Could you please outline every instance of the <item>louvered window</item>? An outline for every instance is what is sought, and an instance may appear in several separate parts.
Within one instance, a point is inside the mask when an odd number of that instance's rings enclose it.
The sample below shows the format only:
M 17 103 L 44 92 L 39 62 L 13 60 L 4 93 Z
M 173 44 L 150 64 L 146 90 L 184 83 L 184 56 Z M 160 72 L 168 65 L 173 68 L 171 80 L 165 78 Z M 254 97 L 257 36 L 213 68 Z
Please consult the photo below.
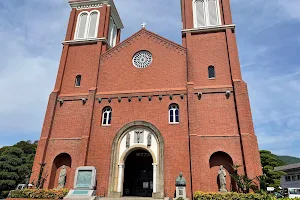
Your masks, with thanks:
M 77 21 L 76 31 L 75 35 L 75 39 L 80 39 L 95 38 L 97 37 L 98 27 L 99 22 L 100 12 L 96 10 L 93 11 L 89 12 L 87 12 L 85 11 L 79 14 Z
M 92 12 L 90 15 L 90 21 L 89 26 L 88 37 L 91 38 L 95 38 L 97 37 L 98 25 L 98 17 L 99 13 L 97 12 Z
M 87 12 L 83 12 L 85 13 L 80 14 L 78 19 L 77 28 L 77 33 L 76 38 L 79 39 L 84 39 L 86 36 L 86 29 L 87 25 L 88 17 L 89 16 Z
M 220 13 L 219 4 L 218 0 L 194 0 L 193 2 L 194 22 L 194 28 L 211 26 L 221 25 Z

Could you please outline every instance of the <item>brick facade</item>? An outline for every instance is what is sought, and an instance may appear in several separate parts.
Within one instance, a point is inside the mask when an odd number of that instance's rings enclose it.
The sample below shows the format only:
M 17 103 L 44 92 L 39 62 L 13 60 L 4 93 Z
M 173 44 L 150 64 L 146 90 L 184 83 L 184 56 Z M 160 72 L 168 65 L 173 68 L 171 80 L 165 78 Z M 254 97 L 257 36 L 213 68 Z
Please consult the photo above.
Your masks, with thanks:
M 114 5 L 104 4 L 95 8 L 78 9 L 73 7 L 71 13 L 54 91 L 50 95 L 42 131 L 33 168 L 32 180 L 37 180 L 39 172 L 39 163 L 46 163 L 44 175 L 48 175 L 44 188 L 57 188 L 57 181 L 60 167 L 65 163 L 66 156 L 60 156 L 67 153 L 71 160 L 71 166 L 67 168 L 68 172 L 66 187 L 72 188 L 76 167 L 83 166 L 95 166 L 97 170 L 97 194 L 103 196 L 109 195 L 110 182 L 111 170 L 113 143 L 117 132 L 128 124 L 135 122 L 147 122 L 158 129 L 164 142 L 163 150 L 163 182 L 162 195 L 168 197 L 173 197 L 175 189 L 174 181 L 181 171 L 187 181 L 187 194 L 189 198 L 197 190 L 206 191 L 218 191 L 217 174 L 219 165 L 223 165 L 230 174 L 230 164 L 239 164 L 243 166 L 240 171 L 252 178 L 261 174 L 261 168 L 258 147 L 253 125 L 246 83 L 242 80 L 234 30 L 231 25 L 232 21 L 229 0 L 220 0 L 220 9 L 222 20 L 222 26 L 212 31 L 206 30 L 193 30 L 192 0 L 181 0 L 182 8 L 183 27 L 182 36 L 183 45 L 178 45 L 143 28 L 120 44 L 120 30 L 118 30 L 117 45 L 111 49 L 104 39 L 85 42 L 79 42 L 73 41 L 78 15 L 83 10 L 97 10 L 101 13 L 97 38 L 108 38 L 109 17 L 113 11 Z M 132 63 L 133 54 L 141 50 L 146 50 L 152 53 L 153 61 L 151 65 L 144 69 L 135 68 Z M 173 102 L 179 106 L 180 114 L 180 124 L 168 124 L 169 106 Z M 112 109 L 112 120 L 110 126 L 102 126 L 102 109 L 109 105 Z M 216 74 L 215 79 L 208 79 L 208 69 L 209 65 L 214 65 Z M 75 78 L 79 73 L 82 77 L 80 88 L 74 86 Z M 227 190 L 234 190 L 234 185 L 227 175 Z

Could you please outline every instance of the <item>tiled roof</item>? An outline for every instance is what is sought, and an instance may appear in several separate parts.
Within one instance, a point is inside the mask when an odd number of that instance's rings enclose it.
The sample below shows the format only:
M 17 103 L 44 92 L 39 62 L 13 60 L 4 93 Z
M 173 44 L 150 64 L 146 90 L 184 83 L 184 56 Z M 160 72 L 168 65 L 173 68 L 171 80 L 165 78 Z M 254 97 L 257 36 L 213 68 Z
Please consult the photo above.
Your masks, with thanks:
M 283 166 L 275 167 L 274 170 L 277 171 L 285 171 L 295 169 L 300 169 L 300 163 L 295 163 L 297 164 L 292 164 Z

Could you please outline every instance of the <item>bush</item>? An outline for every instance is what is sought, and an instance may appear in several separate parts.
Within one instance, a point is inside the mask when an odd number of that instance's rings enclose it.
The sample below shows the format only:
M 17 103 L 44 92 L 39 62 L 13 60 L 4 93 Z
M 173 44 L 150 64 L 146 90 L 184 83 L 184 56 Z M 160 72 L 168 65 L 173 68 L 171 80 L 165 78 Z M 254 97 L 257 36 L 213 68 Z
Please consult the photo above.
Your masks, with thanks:
M 38 189 L 26 189 L 24 190 L 17 190 L 11 191 L 10 196 L 10 198 L 21 198 L 40 199 L 63 199 L 68 193 L 68 189 L 60 189 L 62 190 L 54 189 L 50 190 Z
M 239 193 L 208 193 L 196 192 L 194 195 L 194 200 L 277 200 L 276 197 L 270 195 L 264 194 L 259 194 L 251 193 L 247 194 Z M 283 200 L 289 200 L 289 198 L 283 198 L 285 199 L 280 199 Z M 293 200 L 295 200 L 294 198 Z
M 10 191 L 3 191 L 1 192 L 0 190 L 0 199 L 4 199 L 8 196 L 9 192 Z

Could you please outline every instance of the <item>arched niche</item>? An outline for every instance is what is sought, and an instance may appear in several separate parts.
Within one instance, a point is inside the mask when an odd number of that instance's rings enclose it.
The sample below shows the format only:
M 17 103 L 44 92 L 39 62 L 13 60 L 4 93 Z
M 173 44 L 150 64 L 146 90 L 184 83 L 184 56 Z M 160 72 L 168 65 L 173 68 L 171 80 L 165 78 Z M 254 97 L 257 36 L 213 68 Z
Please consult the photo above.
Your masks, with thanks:
M 66 153 L 62 153 L 58 155 L 57 155 L 53 161 L 51 171 L 50 177 L 49 186 L 50 189 L 57 188 L 58 186 L 58 180 L 61 168 L 65 165 L 66 167 L 67 172 L 66 181 L 66 186 L 69 185 L 70 178 L 69 177 L 71 169 L 72 164 L 72 160 L 70 155 Z
M 218 174 L 218 169 L 219 171 L 221 164 L 225 169 L 227 174 L 226 179 L 226 187 L 228 191 L 236 191 L 236 185 L 233 179 L 233 178 L 229 175 L 234 173 L 232 166 L 233 166 L 233 161 L 231 157 L 231 156 L 224 152 L 220 151 L 212 154 L 209 161 L 210 169 L 210 177 L 212 180 L 215 190 L 218 191 L 220 187 L 220 184 Z
M 153 161 L 153 197 L 158 198 L 164 198 L 164 177 L 163 173 L 164 167 L 164 141 L 162 136 L 159 130 L 153 125 L 147 122 L 141 121 L 136 121 L 128 124 L 121 128 L 117 133 L 113 141 L 112 148 L 111 161 L 109 183 L 109 187 L 108 196 L 114 198 L 123 196 L 124 171 L 126 159 L 132 152 L 138 149 L 147 151 L 151 154 Z M 136 136 L 140 134 L 139 138 L 138 140 Z M 149 146 L 148 141 L 151 141 Z M 151 136 L 149 140 L 149 135 Z

